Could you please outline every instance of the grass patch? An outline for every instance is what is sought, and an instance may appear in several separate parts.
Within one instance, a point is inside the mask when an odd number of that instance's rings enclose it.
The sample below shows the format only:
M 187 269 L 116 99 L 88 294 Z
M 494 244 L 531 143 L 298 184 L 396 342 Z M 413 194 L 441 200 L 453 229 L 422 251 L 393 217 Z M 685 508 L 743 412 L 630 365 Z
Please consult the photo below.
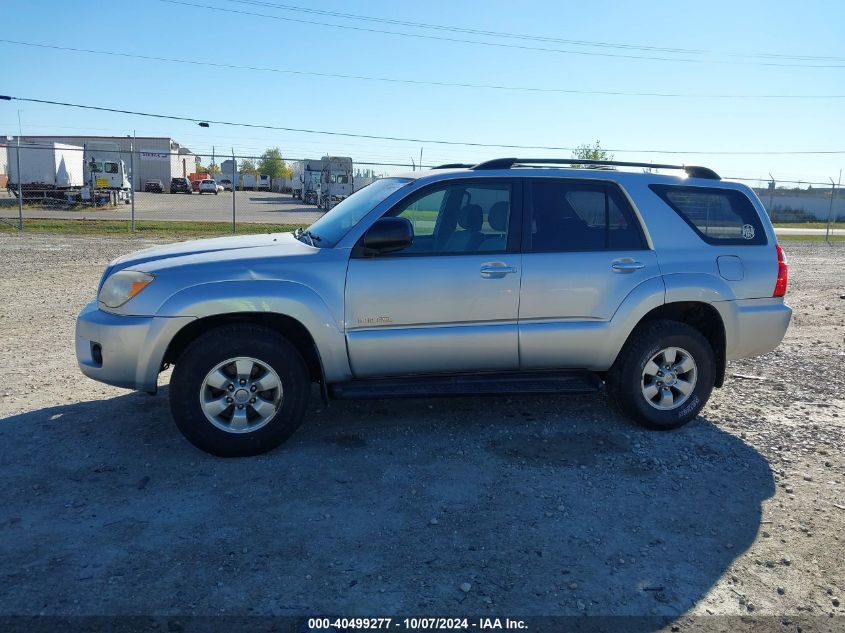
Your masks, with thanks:
M 776 222 L 772 224 L 776 228 L 802 228 L 825 229 L 827 228 L 827 222 Z M 845 228 L 845 223 L 841 222 L 832 222 L 830 226 L 833 230 L 835 228 L 840 229 Z
M 825 242 L 825 235 L 777 235 L 777 242 L 790 241 L 821 242 Z M 832 242 L 845 242 L 845 235 L 832 235 L 828 238 Z
M 68 219 L 24 219 L 23 233 L 54 233 L 78 235 L 131 236 L 128 220 Z M 141 220 L 136 222 L 135 236 L 146 237 L 165 237 L 176 238 L 232 235 L 231 223 L 223 222 L 179 221 L 159 221 Z M 237 234 L 252 234 L 276 232 L 287 232 L 307 225 L 295 224 L 237 223 Z M 17 233 L 17 219 L 0 222 L 0 233 Z

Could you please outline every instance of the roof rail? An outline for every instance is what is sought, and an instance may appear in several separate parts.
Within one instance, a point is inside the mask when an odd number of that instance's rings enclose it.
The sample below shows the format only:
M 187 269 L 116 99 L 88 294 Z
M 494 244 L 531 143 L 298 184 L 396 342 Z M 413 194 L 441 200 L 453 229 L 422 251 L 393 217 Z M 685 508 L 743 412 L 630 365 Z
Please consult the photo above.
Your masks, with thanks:
M 435 166 L 429 168 L 435 170 L 440 169 L 467 168 L 473 168 L 475 164 L 459 163 L 447 163 L 449 164 L 444 164 Z
M 582 159 L 570 158 L 566 159 L 544 158 L 501 158 L 486 161 L 473 166 L 473 170 L 485 170 L 508 169 L 518 165 L 589 165 L 613 167 L 617 166 L 662 169 L 670 169 L 683 170 L 690 177 L 717 180 L 721 180 L 720 176 L 714 171 L 706 167 L 619 161 Z

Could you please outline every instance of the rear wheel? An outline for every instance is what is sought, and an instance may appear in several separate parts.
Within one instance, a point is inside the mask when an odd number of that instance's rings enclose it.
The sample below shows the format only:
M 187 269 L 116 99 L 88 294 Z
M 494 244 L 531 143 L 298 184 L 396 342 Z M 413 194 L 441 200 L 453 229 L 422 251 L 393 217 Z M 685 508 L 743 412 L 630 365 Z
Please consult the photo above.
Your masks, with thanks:
M 715 354 L 706 338 L 696 329 L 686 324 L 674 321 L 661 320 L 649 323 L 634 332 L 616 362 L 609 375 L 611 392 L 622 411 L 627 415 L 648 428 L 663 430 L 678 428 L 695 418 L 707 402 L 713 387 L 715 371 Z
M 288 340 L 271 330 L 256 326 L 232 325 L 217 328 L 197 338 L 183 353 L 176 364 L 170 384 L 170 406 L 176 425 L 187 439 L 198 448 L 218 456 L 245 456 L 263 453 L 280 445 L 302 424 L 310 390 L 310 383 L 306 366 L 297 350 Z

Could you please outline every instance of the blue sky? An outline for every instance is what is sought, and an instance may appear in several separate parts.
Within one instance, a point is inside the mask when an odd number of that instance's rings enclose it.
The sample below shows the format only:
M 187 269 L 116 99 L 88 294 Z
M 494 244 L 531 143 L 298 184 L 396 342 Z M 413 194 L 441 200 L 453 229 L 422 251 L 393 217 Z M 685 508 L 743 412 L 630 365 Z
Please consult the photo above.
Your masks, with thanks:
M 270 0 L 266 2 L 457 27 L 623 45 L 706 50 L 705 54 L 682 54 L 500 38 L 365 22 L 221 0 L 208 0 L 203 8 L 149 0 L 139 2 L 36 0 L 28 3 L 8 2 L 2 38 L 45 44 L 238 65 L 431 81 L 600 91 L 711 94 L 845 95 L 845 53 L 840 2 L 596 2 L 430 1 L 425 3 Z M 845 99 L 788 99 L 614 96 L 413 85 L 218 68 L 33 48 L 0 42 L 4 70 L 0 93 L 202 118 L 379 135 L 474 142 L 569 147 L 598 140 L 614 150 L 616 159 L 705 164 L 728 176 L 825 181 L 845 166 L 845 155 L 673 155 L 642 152 L 649 149 L 706 152 L 845 150 Z M 17 134 L 17 109 L 21 109 L 24 134 L 127 134 L 171 136 L 194 150 L 254 154 L 278 145 L 286 158 L 316 157 L 326 153 L 349 155 L 360 161 L 410 163 L 423 150 L 424 163 L 465 162 L 510 155 L 569 156 L 569 152 L 485 148 L 345 138 L 308 134 L 167 121 L 14 102 L 0 102 L 0 133 Z M 469 44 L 310 25 L 267 16 L 436 36 L 582 52 L 591 55 Z M 692 58 L 695 62 L 605 57 L 593 53 Z M 753 57 L 760 54 L 833 57 L 837 60 L 800 60 Z M 823 68 L 766 65 L 762 63 L 840 66 Z M 258 16 L 216 11 L 212 7 L 262 14 Z

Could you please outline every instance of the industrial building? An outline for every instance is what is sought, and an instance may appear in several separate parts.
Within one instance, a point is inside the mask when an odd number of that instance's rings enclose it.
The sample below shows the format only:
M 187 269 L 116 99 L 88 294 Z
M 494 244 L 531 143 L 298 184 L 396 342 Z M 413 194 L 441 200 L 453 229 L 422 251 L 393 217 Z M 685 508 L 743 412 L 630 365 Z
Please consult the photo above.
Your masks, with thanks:
M 43 136 L 21 135 L 21 143 L 43 144 L 61 143 L 83 147 L 88 143 L 103 142 L 116 143 L 125 155 L 123 159 L 127 168 L 133 167 L 132 182 L 135 191 L 141 191 L 146 180 L 155 179 L 160 180 L 166 188 L 173 177 L 185 177 L 195 172 L 197 158 L 190 150 L 171 138 L 165 137 L 135 137 L 134 142 L 134 157 L 131 153 L 133 140 L 131 136 L 122 137 L 112 136 Z M 7 138 L 6 144 L 13 145 L 17 142 L 17 136 Z M 6 152 L 4 146 L 2 154 L 5 160 Z

